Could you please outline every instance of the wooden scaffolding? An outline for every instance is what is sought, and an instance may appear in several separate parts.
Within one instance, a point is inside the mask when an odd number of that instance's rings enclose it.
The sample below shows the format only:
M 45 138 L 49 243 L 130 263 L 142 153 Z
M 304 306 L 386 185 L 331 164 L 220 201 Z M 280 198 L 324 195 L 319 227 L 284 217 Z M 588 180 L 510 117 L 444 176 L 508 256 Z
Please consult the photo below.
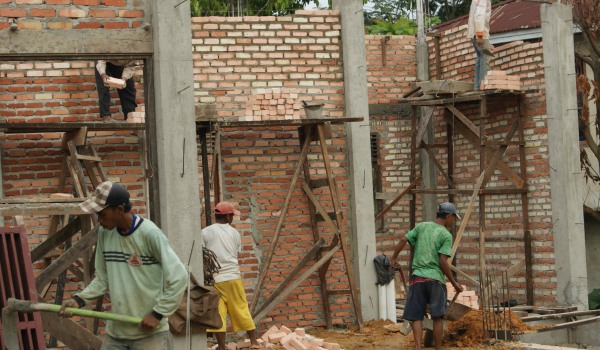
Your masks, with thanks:
M 358 324 L 362 326 L 362 316 L 360 304 L 360 290 L 356 283 L 354 273 L 351 265 L 350 248 L 347 233 L 342 222 L 342 211 L 335 181 L 331 167 L 329 152 L 326 140 L 331 137 L 329 130 L 330 124 L 340 124 L 350 122 L 361 121 L 363 118 L 322 118 L 317 119 L 241 122 L 207 121 L 198 124 L 198 132 L 202 154 L 202 162 L 206 221 L 209 225 L 211 216 L 210 182 L 212 170 L 213 197 L 216 202 L 222 200 L 223 182 L 219 165 L 222 160 L 220 153 L 220 138 L 224 129 L 241 129 L 257 127 L 280 126 L 297 127 L 301 150 L 287 195 L 284 201 L 275 230 L 262 265 L 255 290 L 262 291 L 280 235 L 283 229 L 289 206 L 299 182 L 308 200 L 311 224 L 315 244 L 298 263 L 291 273 L 273 290 L 259 306 L 261 294 L 256 291 L 250 307 L 255 323 L 263 318 L 313 274 L 317 273 L 320 283 L 320 289 L 326 325 L 329 329 L 333 328 L 330 304 L 330 296 L 344 294 L 350 295 Z M 330 290 L 326 281 L 326 276 L 330 262 L 340 249 L 344 258 L 345 268 L 350 288 L 346 290 Z M 309 157 L 311 146 L 316 141 L 319 145 L 319 154 L 323 159 L 325 178 L 312 178 Z M 318 225 L 319 221 L 324 221 L 333 235 L 329 244 L 322 234 Z M 213 165 L 208 167 L 209 134 L 214 133 Z M 327 212 L 320 196 L 328 197 L 332 204 L 333 212 Z M 313 190 L 321 187 L 327 188 L 328 196 L 323 194 L 317 196 Z M 309 263 L 314 260 L 314 264 L 309 267 Z

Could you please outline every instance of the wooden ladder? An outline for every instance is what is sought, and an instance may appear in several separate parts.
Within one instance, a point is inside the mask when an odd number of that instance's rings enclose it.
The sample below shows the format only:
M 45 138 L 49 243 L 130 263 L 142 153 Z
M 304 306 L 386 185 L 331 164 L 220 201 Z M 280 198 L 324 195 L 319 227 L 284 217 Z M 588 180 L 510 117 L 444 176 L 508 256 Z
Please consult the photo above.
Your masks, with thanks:
M 323 122 L 301 126 L 298 130 L 302 150 L 295 173 L 278 222 L 265 263 L 261 269 L 256 290 L 262 290 L 262 286 L 271 261 L 296 184 L 299 180 L 308 198 L 310 211 L 311 225 L 315 244 L 297 265 L 260 306 L 256 306 L 261 295 L 256 294 L 252 300 L 251 307 L 254 321 L 257 322 L 265 316 L 290 294 L 297 287 L 314 273 L 317 273 L 320 283 L 324 312 L 328 328 L 332 328 L 331 308 L 329 299 L 331 295 L 350 294 L 358 325 L 362 327 L 362 314 L 360 304 L 360 290 L 356 284 L 354 271 L 351 265 L 350 250 L 347 234 L 342 223 L 342 212 L 336 184 L 333 175 L 328 148 L 326 140 L 332 136 Z M 328 289 L 326 275 L 331 261 L 338 250 L 342 251 L 349 285 L 350 289 L 333 291 Z M 323 163 L 325 178 L 311 179 L 311 169 L 308 156 L 311 146 L 314 142 L 318 142 Z M 327 212 L 322 203 L 313 190 L 321 187 L 328 188 L 333 212 Z M 327 244 L 321 233 L 318 222 L 323 221 L 332 234 L 331 244 Z M 300 273 L 312 259 L 317 260 L 311 267 Z M 304 174 L 304 180 L 299 179 L 302 170 Z M 322 193 L 319 197 L 326 195 Z

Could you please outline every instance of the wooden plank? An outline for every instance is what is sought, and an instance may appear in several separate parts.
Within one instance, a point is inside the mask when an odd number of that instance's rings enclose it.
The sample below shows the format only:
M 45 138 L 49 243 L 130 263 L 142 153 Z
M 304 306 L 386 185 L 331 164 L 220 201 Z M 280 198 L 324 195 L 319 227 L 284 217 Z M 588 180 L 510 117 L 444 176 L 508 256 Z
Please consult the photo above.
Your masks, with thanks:
M 273 290 L 269 296 L 261 306 L 257 307 L 256 314 L 260 313 L 263 309 L 271 303 L 281 292 L 296 276 L 303 268 L 305 268 L 308 262 L 316 257 L 317 255 L 326 244 L 325 240 L 322 237 L 310 250 L 296 266 L 277 287 L 275 290 Z
M 102 341 L 92 333 L 77 323 L 70 319 L 61 317 L 56 313 L 44 312 L 42 314 L 42 323 L 44 330 L 73 350 L 100 350 L 102 346 Z
M 217 126 L 217 125 L 221 128 L 241 128 L 258 127 L 281 126 L 296 126 L 294 127 L 322 124 L 324 123 L 339 124 L 351 122 L 360 122 L 364 120 L 364 117 L 344 117 L 342 118 L 326 117 L 314 119 L 302 118 L 304 119 L 284 120 L 274 120 L 252 121 L 241 121 L 237 120 L 229 121 L 217 120 L 211 119 L 197 118 L 197 123 L 201 127 L 209 127 L 210 125 Z
M 486 175 L 483 182 L 482 187 L 485 187 L 488 182 L 493 174 L 498 162 L 502 161 L 504 154 L 508 147 L 507 145 L 501 145 L 496 151 L 486 170 Z M 517 119 L 513 124 L 507 133 L 504 139 L 505 142 L 509 142 L 514 136 L 519 126 L 519 122 Z
M 417 177 L 414 181 L 413 181 L 404 189 L 398 194 L 394 200 L 390 203 L 375 217 L 375 221 L 378 221 L 407 193 L 409 192 L 420 183 L 422 177 L 418 176 Z
M 18 197 L 7 197 L 0 200 L 0 205 L 5 204 L 15 204 L 19 205 L 26 204 L 44 204 L 49 203 L 54 204 L 67 203 L 74 203 L 79 204 L 84 200 L 80 198 L 60 198 L 44 197 L 46 198 L 40 197 L 32 197 L 20 196 Z
M 421 144 L 423 140 L 423 138 L 427 130 L 428 125 L 429 125 L 431 120 L 432 120 L 435 109 L 432 109 L 431 113 L 429 113 L 424 119 L 423 117 L 419 126 L 416 138 L 416 147 L 420 147 Z
M 96 168 L 99 174 L 102 183 L 108 180 L 108 178 L 100 160 L 96 164 Z M 96 148 L 92 145 L 88 145 L 88 147 L 92 155 L 99 158 Z
M 303 164 L 306 159 L 310 146 L 310 137 L 306 137 L 302 149 L 292 181 L 284 202 L 275 231 L 273 235 L 269 249 L 267 251 L 267 256 L 264 265 L 260 268 L 260 272 L 257 284 L 255 288 L 257 290 L 261 290 L 268 270 L 269 270 L 273 254 L 278 241 L 279 236 L 291 201 L 300 173 L 303 168 Z M 258 300 L 258 296 L 253 298 L 250 307 L 251 313 L 254 313 Z M 307 131 L 308 136 L 313 127 L 309 127 Z
M 0 131 L 8 134 L 21 133 L 38 133 L 61 132 L 65 132 L 74 131 L 79 129 L 85 127 L 90 131 L 108 131 L 131 130 L 145 130 L 145 123 L 135 123 L 119 122 L 115 123 L 97 122 L 69 122 L 67 123 L 0 123 Z M 0 31 L 1 34 L 4 31 Z
M 87 155 L 81 154 L 77 154 L 77 159 L 80 160 L 88 161 L 99 162 L 102 160 L 100 157 L 98 157 Z
M 330 192 L 331 200 L 333 204 L 337 225 L 341 228 L 340 224 L 342 213 L 337 188 L 331 167 L 329 154 L 326 141 L 326 137 L 324 128 L 324 124 L 318 124 L 317 129 L 319 140 L 321 147 L 321 151 L 325 168 L 326 174 L 328 181 L 328 185 Z
M 582 311 L 576 311 L 553 314 L 543 315 L 530 316 L 521 318 L 522 322 L 530 322 L 534 321 L 554 319 L 567 318 L 582 316 L 593 315 L 600 315 L 600 310 L 586 310 Z
M 472 190 L 466 189 L 426 189 L 420 188 L 418 189 L 413 189 L 409 192 L 420 194 L 432 194 L 455 195 L 467 195 L 472 193 Z M 479 195 L 496 195 L 519 194 L 526 193 L 529 191 L 525 188 L 510 188 L 503 187 L 499 188 L 488 188 L 479 190 Z
M 24 216 L 36 216 L 59 215 L 78 215 L 87 214 L 79 208 L 78 204 L 49 203 L 47 204 L 18 205 L 10 204 L 4 204 L 0 205 L 0 215 L 7 216 L 23 215 Z
M 473 90 L 473 83 L 464 81 L 452 80 L 447 79 L 445 80 L 440 80 L 428 81 L 416 82 L 417 86 L 420 86 L 424 94 L 452 94 L 468 92 Z
M 96 242 L 98 234 L 98 226 L 97 226 L 86 234 L 64 253 L 61 257 L 57 259 L 40 274 L 36 278 L 36 284 L 39 293 L 45 285 L 49 283 L 55 278 L 75 260 L 79 258 L 81 254 L 93 246 Z
M 6 30 L 0 31 L 0 57 L 7 59 L 24 60 L 28 58 L 37 59 L 57 59 L 61 58 L 70 59 L 84 58 L 95 59 L 99 57 L 106 58 L 137 58 L 141 55 L 150 56 L 154 50 L 154 43 L 152 31 L 136 29 L 119 29 L 107 30 L 85 29 L 65 29 L 63 30 L 44 30 L 36 31 L 24 30 L 12 31 Z
M 80 217 L 76 217 L 75 219 L 71 221 L 61 229 L 48 238 L 43 242 L 32 250 L 30 254 L 33 262 L 34 262 L 42 258 L 49 252 L 60 244 L 64 242 L 69 238 L 75 235 L 80 229 L 80 224 L 81 220 Z
M 431 158 L 441 174 L 446 180 L 448 184 L 448 187 L 454 187 L 454 183 L 453 182 L 445 170 L 435 156 L 432 149 L 427 144 L 423 143 L 422 144 L 423 148 L 425 149 Z
M 279 294 L 276 297 L 270 304 L 265 306 L 261 312 L 254 315 L 253 318 L 254 322 L 257 323 L 263 318 L 271 311 L 282 301 L 289 296 L 290 293 L 295 289 L 316 271 L 324 264 L 332 259 L 333 257 L 341 247 L 341 245 L 336 245 L 316 263 L 308 269 L 288 286 Z
M 591 318 L 575 321 L 563 323 L 544 328 L 537 329 L 531 332 L 526 332 L 529 333 L 539 333 L 557 330 L 568 328 L 574 328 L 583 325 L 598 322 L 600 322 L 600 316 L 596 316 Z
M 454 106 L 450 104 L 445 104 L 447 105 L 444 105 L 455 117 L 474 134 L 476 135 L 478 139 L 481 139 L 480 131 L 471 120 L 467 117 L 455 107 Z
M 478 193 L 481 186 L 484 178 L 485 172 L 483 172 L 479 177 L 475 186 L 468 205 L 467 212 L 462 216 L 461 223 L 454 242 L 452 247 L 450 259 L 449 257 L 448 262 L 450 265 L 452 262 L 459 244 L 460 244 L 461 239 L 474 206 L 475 200 L 478 196 Z M 483 234 L 482 232 L 479 234 Z
M 333 324 L 328 286 L 326 275 L 329 267 L 329 263 L 326 263 L 318 269 L 318 274 L 323 310 L 327 329 L 333 329 Z M 321 238 L 318 225 L 318 218 L 316 213 L 316 209 L 311 200 L 307 196 L 307 200 L 309 208 L 311 230 L 313 235 L 313 240 L 316 244 Z M 329 182 L 328 178 L 312 180 L 308 157 L 304 162 L 303 166 L 304 178 L 311 188 L 316 188 L 315 186 L 320 185 L 319 187 L 327 186 Z M 307 136 L 305 130 L 306 126 L 298 127 L 299 146 L 302 146 L 303 140 L 305 140 Z M 321 260 L 323 248 L 316 253 L 316 260 Z M 338 238 L 337 234 L 334 238 Z
M 336 234 L 340 234 L 340 230 L 337 225 L 336 225 L 320 203 L 308 185 L 304 182 L 302 182 L 302 187 L 304 191 L 313 204 L 315 208 L 324 220 L 329 228 Z

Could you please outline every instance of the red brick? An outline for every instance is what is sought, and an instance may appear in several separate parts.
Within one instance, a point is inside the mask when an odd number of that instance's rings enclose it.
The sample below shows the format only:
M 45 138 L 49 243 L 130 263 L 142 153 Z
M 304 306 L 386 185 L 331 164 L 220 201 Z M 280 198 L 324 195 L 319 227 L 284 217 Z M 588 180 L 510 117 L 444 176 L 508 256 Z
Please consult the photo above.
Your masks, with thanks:
M 46 0 L 45 3 L 47 5 L 67 5 L 71 4 L 71 0 Z
M 126 0 L 102 0 L 102 5 L 107 6 L 120 7 L 124 7 L 126 4 Z
M 75 28 L 78 29 L 95 29 L 103 27 L 101 22 L 79 22 L 76 26 Z
M 3 8 L 1 9 L 0 10 L 0 17 L 18 18 L 19 17 L 26 17 L 26 11 L 27 10 L 23 9 Z
M 86 16 L 86 11 L 81 9 L 69 8 L 65 8 L 63 9 L 59 9 L 59 17 L 76 18 L 81 18 Z
M 129 24 L 126 22 L 104 22 L 103 25 L 104 28 L 109 29 L 125 29 L 129 28 Z
M 99 0 L 73 0 L 73 5 L 80 5 L 95 6 L 99 5 Z
M 113 10 L 103 10 L 93 9 L 89 11 L 89 17 L 104 18 L 114 18 L 115 16 L 115 11 Z
M 139 18 L 144 16 L 144 12 L 140 10 L 120 10 L 119 13 L 119 17 L 126 18 Z
M 30 10 L 30 16 L 33 17 L 52 17 L 56 16 L 56 11 L 53 9 L 49 9 L 35 8 Z
M 60 21 L 62 22 L 47 22 L 48 29 L 59 30 L 72 29 L 73 23 L 71 22 L 66 22 Z

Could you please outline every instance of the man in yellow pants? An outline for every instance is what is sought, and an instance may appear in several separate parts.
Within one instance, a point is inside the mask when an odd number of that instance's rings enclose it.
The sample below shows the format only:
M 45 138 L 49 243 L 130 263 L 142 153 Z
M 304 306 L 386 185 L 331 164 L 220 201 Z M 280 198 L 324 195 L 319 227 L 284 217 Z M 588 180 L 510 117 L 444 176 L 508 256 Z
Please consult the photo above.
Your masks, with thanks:
M 250 313 L 241 277 L 238 260 L 238 253 L 242 250 L 240 233 L 230 225 L 235 215 L 239 216 L 240 212 L 236 210 L 230 202 L 219 202 L 214 209 L 216 223 L 201 230 L 205 247 L 214 252 L 221 267 L 218 273 L 214 275 L 215 283 L 214 287 L 220 294 L 219 310 L 223 323 L 221 329 L 207 330 L 216 334 L 219 350 L 226 350 L 225 342 L 227 313 L 229 314 L 232 325 L 233 331 L 247 331 L 252 344 L 250 349 L 257 349 L 262 348 L 258 343 L 255 331 L 256 327 Z

